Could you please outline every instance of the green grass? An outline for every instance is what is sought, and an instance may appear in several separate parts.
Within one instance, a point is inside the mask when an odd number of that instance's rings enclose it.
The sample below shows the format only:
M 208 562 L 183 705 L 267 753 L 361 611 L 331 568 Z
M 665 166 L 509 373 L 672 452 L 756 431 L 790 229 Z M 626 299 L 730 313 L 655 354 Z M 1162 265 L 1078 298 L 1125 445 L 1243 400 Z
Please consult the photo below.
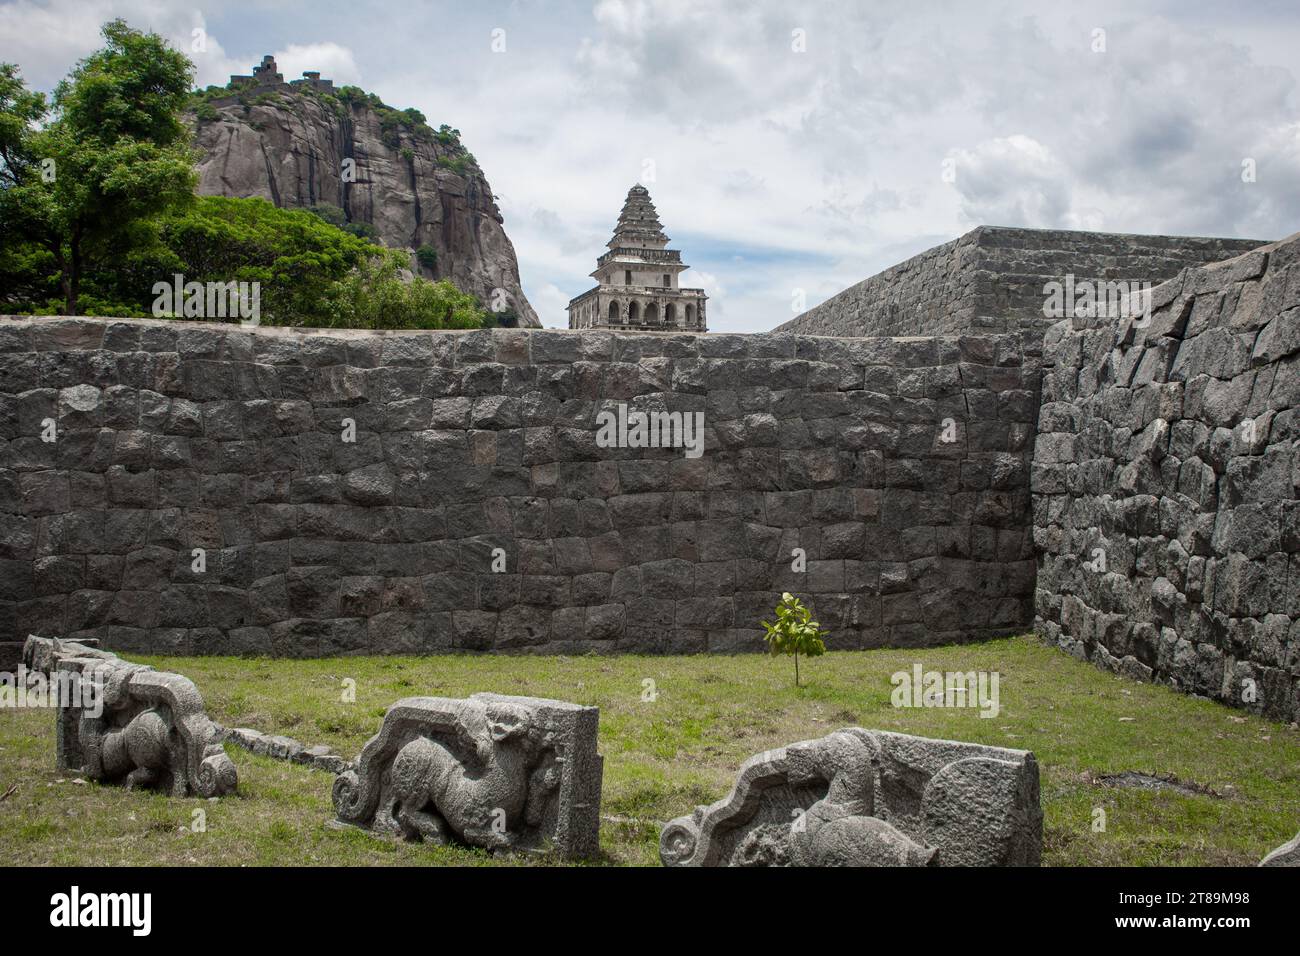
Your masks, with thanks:
M 742 761 L 753 753 L 853 725 L 1033 750 L 1041 764 L 1045 865 L 1249 865 L 1294 834 L 1300 820 L 1300 731 L 1211 703 L 1112 676 L 1026 637 L 972 645 L 920 650 L 837 652 L 800 664 L 806 686 L 795 689 L 791 661 L 760 656 L 596 657 L 449 656 L 424 658 L 356 657 L 304 661 L 218 658 L 135 658 L 195 680 L 216 720 L 330 745 L 351 758 L 377 729 L 386 706 L 405 695 L 461 696 L 482 690 L 556 698 L 600 706 L 600 749 L 605 758 L 601 864 L 657 865 L 658 825 L 726 794 Z M 217 801 L 181 800 L 76 781 L 54 769 L 54 717 L 50 711 L 0 710 L 0 793 L 18 787 L 0 806 L 0 865 L 236 865 L 534 864 L 554 861 L 403 843 L 330 826 L 332 775 L 228 749 L 241 774 L 239 795 Z M 996 670 L 1001 676 L 1001 714 L 989 720 L 976 710 L 894 709 L 889 676 L 916 663 L 933 670 Z M 1103 787 L 1096 777 L 1127 770 L 1171 775 L 1219 795 Z M 356 702 L 343 702 L 344 678 L 356 680 Z M 658 700 L 642 701 L 643 680 L 654 680 Z M 1096 808 L 1106 810 L 1106 832 L 1092 830 Z M 206 831 L 193 829 L 195 810 L 206 813 Z

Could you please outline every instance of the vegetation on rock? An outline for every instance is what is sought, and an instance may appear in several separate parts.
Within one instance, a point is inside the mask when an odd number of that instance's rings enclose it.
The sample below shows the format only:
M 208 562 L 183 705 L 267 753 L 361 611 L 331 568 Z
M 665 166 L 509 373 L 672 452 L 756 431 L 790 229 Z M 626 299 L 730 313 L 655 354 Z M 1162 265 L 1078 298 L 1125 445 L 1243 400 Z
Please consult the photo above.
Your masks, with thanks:
M 410 274 L 409 252 L 378 246 L 372 224 L 350 222 L 341 208 L 319 205 L 309 211 L 282 209 L 260 198 L 195 197 L 196 175 L 184 110 L 192 109 L 201 122 L 220 117 L 212 101 L 231 91 L 214 87 L 190 93 L 194 66 L 156 34 L 142 33 L 117 19 L 104 26 L 105 47 L 80 62 L 47 103 L 45 95 L 27 90 L 16 66 L 0 63 L 0 309 L 8 313 L 139 316 L 152 315 L 156 282 L 257 282 L 260 288 L 260 322 L 278 325 L 372 328 L 478 328 L 488 317 L 477 301 L 446 279 L 434 283 Z M 417 109 L 398 111 L 350 86 L 339 92 L 345 102 L 363 101 L 380 112 L 385 129 L 432 140 L 437 136 Z M 245 109 L 282 100 L 278 92 L 239 97 Z M 453 160 L 460 169 L 474 162 L 463 149 Z

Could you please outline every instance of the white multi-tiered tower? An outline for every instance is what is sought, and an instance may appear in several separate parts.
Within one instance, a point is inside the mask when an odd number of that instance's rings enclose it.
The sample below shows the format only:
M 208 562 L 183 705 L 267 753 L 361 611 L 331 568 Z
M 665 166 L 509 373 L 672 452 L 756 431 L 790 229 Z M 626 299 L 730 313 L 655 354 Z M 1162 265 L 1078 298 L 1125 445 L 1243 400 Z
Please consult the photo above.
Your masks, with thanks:
M 707 330 L 705 311 L 706 296 L 702 289 L 678 287 L 678 275 L 688 267 L 681 262 L 680 251 L 667 248 L 668 241 L 646 187 L 637 184 L 630 189 L 606 253 L 601 256 L 592 275 L 599 285 L 568 302 L 569 329 L 608 328 L 633 330 L 682 331 L 703 332 Z

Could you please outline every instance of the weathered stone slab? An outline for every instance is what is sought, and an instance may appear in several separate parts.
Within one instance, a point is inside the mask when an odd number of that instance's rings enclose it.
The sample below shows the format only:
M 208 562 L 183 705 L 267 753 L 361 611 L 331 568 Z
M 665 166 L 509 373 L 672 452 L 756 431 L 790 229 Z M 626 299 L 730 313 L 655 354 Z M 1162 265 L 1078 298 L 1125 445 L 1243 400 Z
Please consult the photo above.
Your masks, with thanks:
M 757 754 L 744 762 L 735 786 L 727 798 L 670 822 L 661 833 L 660 856 L 666 866 L 1039 866 L 1043 828 L 1037 762 L 1030 752 L 850 727 L 820 738 Z
M 238 783 L 236 768 L 217 740 L 217 728 L 205 713 L 202 698 L 194 684 L 181 675 L 156 671 L 148 666 L 128 663 L 110 655 L 103 657 L 57 656 L 55 675 L 67 685 L 78 685 L 79 694 L 61 695 L 57 729 L 57 762 L 60 769 L 84 773 L 93 780 L 161 790 L 172 796 L 215 797 L 235 792 Z
M 1279 846 L 1264 857 L 1258 866 L 1265 867 L 1300 867 L 1300 832 L 1293 839 Z
M 71 641 L 54 638 L 42 638 L 32 634 L 23 645 L 22 656 L 23 666 L 29 671 L 49 676 L 57 671 L 59 660 L 72 657 L 106 660 L 118 660 L 117 655 L 100 649 L 98 640 Z
M 332 794 L 338 821 L 374 831 L 440 843 L 457 842 L 493 849 L 538 850 L 552 848 L 566 859 L 592 856 L 598 849 L 600 789 L 604 762 L 597 752 L 598 709 L 554 700 L 480 693 L 465 699 L 418 697 L 402 699 L 387 710 L 379 733 L 368 742 L 353 767 L 337 776 Z
M 336 774 L 340 773 L 350 766 L 349 762 L 323 745 L 307 746 L 291 737 L 267 734 L 251 728 L 231 728 L 219 730 L 222 741 L 239 746 L 257 755 L 287 761 Z

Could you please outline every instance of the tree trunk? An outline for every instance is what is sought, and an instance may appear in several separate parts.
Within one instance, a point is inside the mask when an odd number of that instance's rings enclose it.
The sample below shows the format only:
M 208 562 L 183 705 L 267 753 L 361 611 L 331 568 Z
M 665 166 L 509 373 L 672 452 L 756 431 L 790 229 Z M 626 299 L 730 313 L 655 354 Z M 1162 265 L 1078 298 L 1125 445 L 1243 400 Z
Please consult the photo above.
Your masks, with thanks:
M 56 241 L 48 245 L 54 256 L 59 275 L 59 284 L 64 300 L 64 311 L 67 312 L 68 304 L 71 298 L 71 291 L 69 267 L 61 242 Z
M 75 231 L 70 244 L 70 262 L 64 273 L 64 285 L 66 314 L 74 316 L 78 314 L 79 285 L 81 270 L 81 258 L 79 244 L 79 236 Z

